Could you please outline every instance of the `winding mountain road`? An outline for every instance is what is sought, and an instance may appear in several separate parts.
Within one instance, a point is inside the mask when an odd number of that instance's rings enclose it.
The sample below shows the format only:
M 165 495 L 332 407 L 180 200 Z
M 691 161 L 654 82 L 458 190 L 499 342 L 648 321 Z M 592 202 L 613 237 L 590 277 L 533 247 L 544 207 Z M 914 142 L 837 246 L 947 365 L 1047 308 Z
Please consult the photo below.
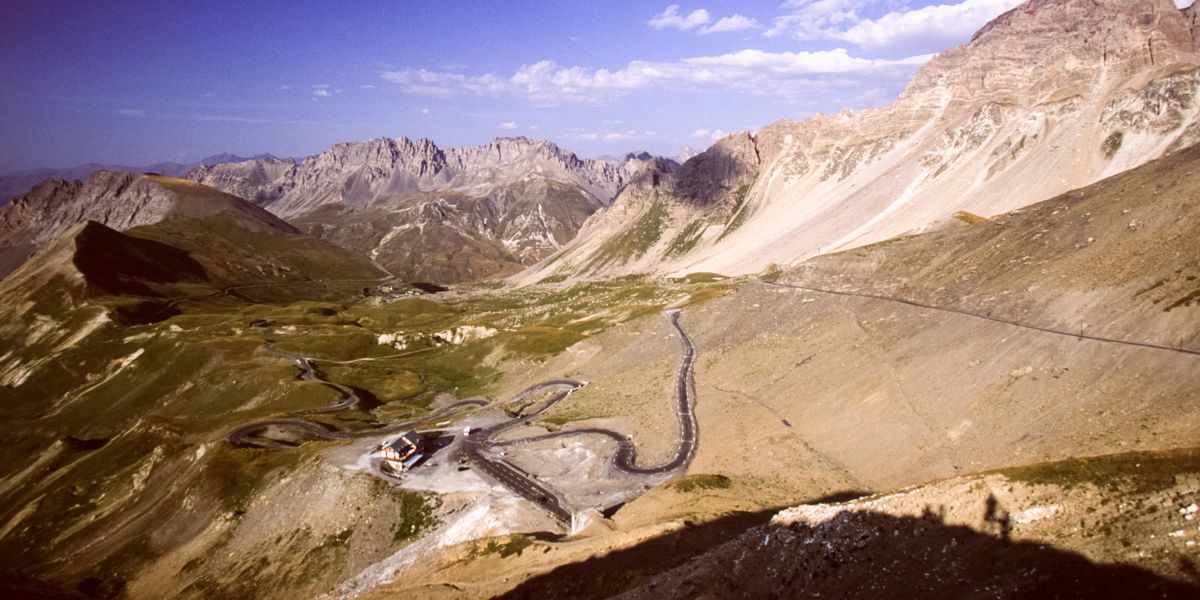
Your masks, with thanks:
M 694 409 L 694 365 L 697 353 L 694 345 L 679 323 L 680 310 L 669 310 L 664 313 L 681 343 L 683 351 L 674 391 L 674 403 L 679 425 L 678 444 L 673 458 L 659 465 L 638 466 L 637 449 L 630 436 L 605 428 L 584 428 L 498 442 L 495 437 L 508 430 L 533 420 L 584 386 L 583 382 L 567 379 L 550 380 L 529 387 L 514 398 L 515 402 L 552 390 L 558 391 L 530 413 L 495 425 L 469 432 L 463 441 L 461 453 L 481 474 L 533 503 L 564 523 L 571 524 L 574 514 L 562 495 L 529 473 L 505 460 L 487 455 L 490 449 L 514 446 L 546 440 L 585 435 L 601 436 L 614 440 L 618 446 L 611 463 L 615 469 L 631 475 L 656 475 L 670 473 L 686 468 L 694 457 L 698 442 L 698 429 Z M 446 406 L 422 417 L 367 430 L 350 432 L 299 417 L 304 415 L 342 411 L 356 406 L 362 401 L 352 388 L 324 380 L 312 359 L 275 348 L 271 340 L 264 340 L 263 349 L 291 361 L 300 371 L 302 379 L 323 384 L 338 392 L 340 400 L 328 406 L 291 412 L 290 417 L 258 421 L 240 426 L 226 435 L 226 441 L 236 447 L 261 447 L 266 444 L 255 435 L 270 427 L 295 429 L 317 438 L 331 440 L 354 439 L 400 432 L 417 423 L 445 417 L 469 407 L 485 406 L 489 402 L 482 399 L 469 399 Z
M 633 475 L 653 475 L 669 473 L 685 468 L 693 459 L 698 442 L 698 429 L 693 407 L 694 395 L 693 371 L 696 354 L 695 347 L 679 323 L 680 310 L 669 310 L 665 313 L 683 347 L 683 355 L 677 375 L 674 396 L 676 412 L 679 424 L 679 439 L 675 454 L 671 460 L 659 465 L 641 467 L 637 463 L 637 449 L 630 437 L 605 428 L 582 428 L 514 440 L 494 441 L 495 437 L 505 431 L 534 419 L 585 385 L 572 380 L 558 380 L 542 383 L 525 390 L 516 400 L 549 388 L 558 387 L 563 389 L 534 411 L 515 419 L 471 433 L 463 447 L 463 455 L 483 473 L 517 494 L 531 501 L 565 523 L 570 524 L 574 514 L 558 492 L 506 461 L 487 456 L 484 451 L 493 447 L 510 447 L 539 441 L 585 435 L 596 435 L 610 438 L 618 444 L 611 463 L 617 470 Z
M 479 407 L 489 404 L 487 400 L 477 398 L 464 400 L 441 408 L 422 417 L 393 423 L 388 426 L 352 432 L 343 431 L 328 425 L 300 418 L 282 418 L 259 421 L 240 426 L 226 435 L 226 441 L 236 447 L 260 447 L 265 445 L 254 435 L 270 427 L 295 429 L 319 438 L 328 440 L 345 439 L 356 439 L 401 432 L 418 423 L 448 416 L 470 407 Z M 274 348 L 272 340 L 265 340 L 263 346 L 265 350 L 292 361 L 299 370 L 301 379 L 322 384 L 336 391 L 342 397 L 339 401 L 324 407 L 300 410 L 289 413 L 292 417 L 315 414 L 336 412 L 354 407 L 362 401 L 361 397 L 350 387 L 328 381 L 321 377 L 312 359 Z

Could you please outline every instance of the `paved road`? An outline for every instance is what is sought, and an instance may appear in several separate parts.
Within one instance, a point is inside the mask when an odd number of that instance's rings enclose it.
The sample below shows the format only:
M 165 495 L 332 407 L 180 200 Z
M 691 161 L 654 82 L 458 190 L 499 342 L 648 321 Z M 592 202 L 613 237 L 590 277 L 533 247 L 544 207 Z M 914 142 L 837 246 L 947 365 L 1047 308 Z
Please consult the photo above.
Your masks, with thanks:
M 597 428 L 582 428 L 513 440 L 493 442 L 495 446 L 506 447 L 526 444 L 539 441 L 582 435 L 594 435 L 607 437 L 617 442 L 618 448 L 613 458 L 613 464 L 617 469 L 630 474 L 645 475 L 668 473 L 686 467 L 694 456 L 698 441 L 696 420 L 693 408 L 693 371 L 696 354 L 695 347 L 678 322 L 679 311 L 668 311 L 667 315 L 683 346 L 683 357 L 677 374 L 675 390 L 676 411 L 680 433 L 678 445 L 674 457 L 661 465 L 651 466 L 637 466 L 637 449 L 630 437 L 609 429 Z
M 291 360 L 300 371 L 300 378 L 304 380 L 319 383 L 335 391 L 342 398 L 326 407 L 307 409 L 290 413 L 296 415 L 336 412 L 357 406 L 362 402 L 362 398 L 350 387 L 328 381 L 321 377 L 312 359 L 293 353 L 277 349 L 272 340 L 265 340 L 263 346 L 266 351 Z
M 677 449 L 672 459 L 662 464 L 653 466 L 638 466 L 636 447 L 630 437 L 609 429 L 597 428 L 583 428 L 514 440 L 494 441 L 495 436 L 509 429 L 534 419 L 581 387 L 582 383 L 571 380 L 558 380 L 541 383 L 522 392 L 515 400 L 519 400 L 556 386 L 562 390 L 535 410 L 516 419 L 474 432 L 467 438 L 463 451 L 468 460 L 484 474 L 521 496 L 531 501 L 565 523 L 570 524 L 573 514 L 560 494 L 508 462 L 487 456 L 484 451 L 489 448 L 515 446 L 538 441 L 583 435 L 595 435 L 607 437 L 615 441 L 618 447 L 613 459 L 614 468 L 633 475 L 649 475 L 669 473 L 686 467 L 694 456 L 698 441 L 696 420 L 693 408 L 694 392 L 693 374 L 696 350 L 680 324 L 678 310 L 670 310 L 665 313 L 681 342 L 683 354 L 677 376 L 674 396 L 680 434 Z
M 536 409 L 520 417 L 496 425 L 471 432 L 464 440 L 461 453 L 480 473 L 530 501 L 564 523 L 571 524 L 573 512 L 559 493 L 541 482 L 531 475 L 506 461 L 488 456 L 484 450 L 494 445 L 493 438 L 503 432 L 533 419 L 563 400 L 575 391 L 583 387 L 584 383 L 571 380 L 563 379 L 544 382 L 530 387 L 514 398 L 514 403 L 544 391 L 557 388 L 558 392 Z
M 256 434 L 270 427 L 294 429 L 322 439 L 355 439 L 401 432 L 420 422 L 446 417 L 469 407 L 479 407 L 488 404 L 487 400 L 477 398 L 464 400 L 441 408 L 422 417 L 393 423 L 387 426 L 351 432 L 343 431 L 328 425 L 296 417 L 313 414 L 335 412 L 351 408 L 360 403 L 361 399 L 352 388 L 324 380 L 312 359 L 274 348 L 271 340 L 266 340 L 263 346 L 267 351 L 291 360 L 300 371 L 302 379 L 319 383 L 337 391 L 342 399 L 326 407 L 298 410 L 288 414 L 292 417 L 259 421 L 240 426 L 226 435 L 226 441 L 236 447 L 261 447 L 274 445 L 257 438 Z
M 860 292 L 834 290 L 769 281 L 765 285 L 825 294 L 872 299 L 899 303 L 919 308 L 971 317 L 1045 333 L 1099 342 L 1151 349 L 1171 351 L 1191 355 L 1200 355 L 1200 350 L 1180 346 L 1176 347 L 1152 343 L 1103 337 L 1039 326 L 999 318 L 955 308 L 927 304 L 908 299 L 883 295 Z
M 680 434 L 675 456 L 661 465 L 638 466 L 637 449 L 630 437 L 609 429 L 587 428 L 554 433 L 515 440 L 495 441 L 495 436 L 536 418 L 584 386 L 582 382 L 566 379 L 550 380 L 527 388 L 512 400 L 517 402 L 551 390 L 558 391 L 534 410 L 514 419 L 474 431 L 463 440 L 462 453 L 478 472 L 530 501 L 564 523 L 571 524 L 573 512 L 560 493 L 538 480 L 535 476 L 504 460 L 488 456 L 487 449 L 525 444 L 537 441 L 583 435 L 596 435 L 610 438 L 618 444 L 613 459 L 614 468 L 630 474 L 639 475 L 663 474 L 686 468 L 694 456 L 698 441 L 696 420 L 693 408 L 694 398 L 693 374 L 696 349 L 679 323 L 680 311 L 671 310 L 664 312 L 682 345 L 682 357 L 676 380 L 674 399 Z M 384 435 L 404 430 L 419 422 L 444 417 L 468 407 L 483 406 L 489 402 L 481 399 L 470 399 L 447 406 L 423 417 L 368 430 L 350 432 L 298 417 L 302 415 L 339 411 L 353 406 L 361 401 L 352 389 L 323 379 L 312 359 L 274 348 L 271 340 L 265 340 L 264 349 L 292 361 L 300 371 L 302 378 L 329 386 L 341 395 L 341 399 L 330 406 L 293 412 L 291 417 L 259 421 L 241 426 L 227 434 L 226 439 L 231 445 L 241 447 L 271 446 L 255 435 L 270 427 L 296 429 L 315 437 L 333 440 Z

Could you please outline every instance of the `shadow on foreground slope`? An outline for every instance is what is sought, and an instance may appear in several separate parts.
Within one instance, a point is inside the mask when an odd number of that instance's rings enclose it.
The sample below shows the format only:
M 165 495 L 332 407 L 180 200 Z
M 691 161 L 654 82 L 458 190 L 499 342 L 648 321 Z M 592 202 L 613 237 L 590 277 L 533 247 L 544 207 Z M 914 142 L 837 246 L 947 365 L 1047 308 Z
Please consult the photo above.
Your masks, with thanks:
M 1136 566 L 1094 563 L 1082 555 L 1033 542 L 1009 540 L 1001 525 L 993 536 L 967 527 L 947 525 L 931 506 L 921 518 L 897 517 L 870 511 L 844 512 L 820 524 L 763 525 L 736 535 L 728 519 L 688 528 L 609 555 L 567 565 L 526 582 L 500 598 L 602 598 L 624 593 L 626 598 L 908 598 L 1200 598 L 1200 588 L 1168 579 Z M 726 537 L 730 542 L 665 573 L 661 568 L 672 562 L 680 563 L 703 552 L 692 541 Z

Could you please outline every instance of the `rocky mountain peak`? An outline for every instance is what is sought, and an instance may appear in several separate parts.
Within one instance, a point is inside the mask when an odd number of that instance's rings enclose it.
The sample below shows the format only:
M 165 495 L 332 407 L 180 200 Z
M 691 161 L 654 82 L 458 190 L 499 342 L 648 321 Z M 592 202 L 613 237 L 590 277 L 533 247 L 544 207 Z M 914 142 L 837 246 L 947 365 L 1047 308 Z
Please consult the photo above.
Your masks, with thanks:
M 761 162 L 755 136 L 745 131 L 729 135 L 717 141 L 705 151 L 691 158 L 680 167 L 673 179 L 676 193 L 698 204 L 710 204 L 755 175 Z
M 1187 19 L 1171 0 L 1031 0 L 995 18 L 977 32 L 969 43 L 942 53 L 920 70 L 900 100 L 908 105 L 928 104 L 930 95 L 952 103 L 988 101 L 1031 104 L 1085 94 L 1090 87 L 1108 81 L 1119 81 L 1135 73 L 1170 69 L 1180 64 L 1194 64 L 1195 46 Z

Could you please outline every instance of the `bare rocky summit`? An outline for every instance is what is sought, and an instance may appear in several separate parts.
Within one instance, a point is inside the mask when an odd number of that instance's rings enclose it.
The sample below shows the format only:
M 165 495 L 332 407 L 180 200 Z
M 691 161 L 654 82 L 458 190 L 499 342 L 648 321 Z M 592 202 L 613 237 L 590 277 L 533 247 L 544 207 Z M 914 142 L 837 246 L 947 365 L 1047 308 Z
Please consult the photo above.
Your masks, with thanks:
M 755 134 L 737 133 L 688 161 L 671 177 L 628 187 L 607 210 L 594 216 L 571 246 L 519 278 L 530 283 L 554 274 L 602 274 L 707 271 L 735 274 L 759 271 L 772 263 L 791 264 L 812 256 L 929 229 L 961 210 L 987 217 L 1025 206 L 1096 181 L 1200 141 L 1200 76 L 1193 8 L 1178 10 L 1170 0 L 1034 0 L 1002 15 L 981 29 L 968 44 L 946 51 L 925 65 L 898 99 L 888 107 L 773 123 Z

